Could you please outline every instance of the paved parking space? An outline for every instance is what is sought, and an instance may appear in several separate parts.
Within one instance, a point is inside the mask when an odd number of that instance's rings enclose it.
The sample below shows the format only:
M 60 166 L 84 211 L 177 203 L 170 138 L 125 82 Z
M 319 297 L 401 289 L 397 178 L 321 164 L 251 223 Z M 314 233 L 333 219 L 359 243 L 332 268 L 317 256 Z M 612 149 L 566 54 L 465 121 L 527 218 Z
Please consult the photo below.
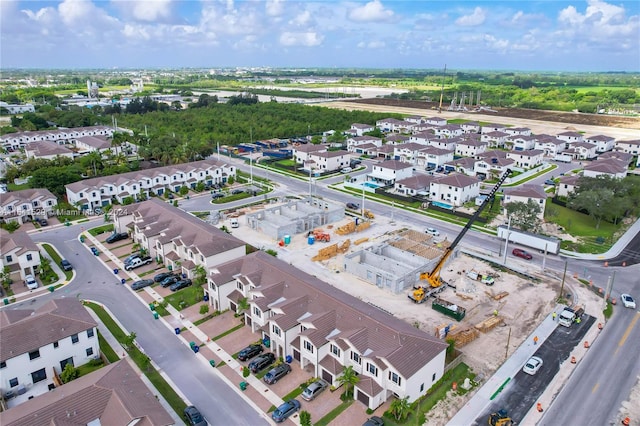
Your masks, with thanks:
M 297 387 L 311 378 L 312 374 L 300 368 L 296 363 L 290 364 L 292 371 L 282 378 L 277 383 L 269 385 L 270 384 L 264 384 L 279 396 L 282 397 L 296 389 Z M 295 397 L 302 402 L 305 402 L 299 397 Z
M 231 355 L 238 352 L 243 348 L 255 342 L 260 338 L 259 334 L 252 333 L 250 328 L 245 326 L 217 340 L 216 343 L 222 347 L 225 351 Z M 220 334 L 227 330 L 222 331 L 211 336 L 215 336 Z M 236 321 L 234 326 L 238 324 Z M 232 328 L 233 326 L 226 329 Z
M 320 394 L 312 401 L 306 401 L 300 397 L 296 398 L 302 403 L 302 410 L 308 411 L 311 415 L 312 421 L 317 421 L 322 418 L 341 403 L 340 396 L 342 392 L 342 388 L 341 388 L 333 392 L 328 388 Z M 358 424 L 356 423 L 341 423 L 344 424 Z

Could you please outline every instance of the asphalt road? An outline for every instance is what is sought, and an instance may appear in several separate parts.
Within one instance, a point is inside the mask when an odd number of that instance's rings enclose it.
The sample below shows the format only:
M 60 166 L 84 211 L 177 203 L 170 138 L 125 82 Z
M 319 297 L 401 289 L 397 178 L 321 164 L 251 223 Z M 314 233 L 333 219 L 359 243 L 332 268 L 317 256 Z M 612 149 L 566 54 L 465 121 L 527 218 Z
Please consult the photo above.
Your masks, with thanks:
M 617 424 L 615 420 L 622 403 L 629 397 L 629 389 L 634 386 L 640 373 L 640 364 L 637 359 L 640 352 L 640 327 L 638 323 L 640 312 L 620 307 L 616 309 L 615 314 L 589 350 L 550 407 L 546 409 L 543 418 L 538 424 L 542 426 L 570 425 L 599 426 Z M 633 415 L 636 422 L 640 413 L 627 412 L 626 415 Z
M 570 328 L 559 326 L 540 346 L 534 355 L 540 357 L 543 361 L 543 365 L 535 375 L 529 375 L 520 370 L 511 380 L 500 395 L 491 403 L 481 415 L 476 418 L 474 425 L 485 425 L 490 414 L 501 409 L 506 409 L 509 415 L 516 423 L 520 423 L 559 371 L 561 365 L 570 355 L 575 346 L 581 342 L 584 336 L 596 319 L 588 315 L 584 315 L 581 324 L 573 324 Z M 568 425 L 581 423 L 564 423 Z
M 193 352 L 176 338 L 175 334 L 159 320 L 154 320 L 147 306 L 139 301 L 129 289 L 119 284 L 119 279 L 93 256 L 75 237 L 82 231 L 80 224 L 31 234 L 34 241 L 51 243 L 73 264 L 76 271 L 76 277 L 71 283 L 60 290 L 35 299 L 12 305 L 6 308 L 13 309 L 36 308 L 52 298 L 71 297 L 94 300 L 107 306 L 129 332 L 136 332 L 137 341 L 146 353 L 167 375 L 192 404 L 196 405 L 211 424 L 236 425 L 260 425 L 269 423 L 221 379 L 209 365 L 198 360 Z M 102 221 L 98 221 L 93 224 L 84 223 L 82 227 L 87 228 L 99 225 Z

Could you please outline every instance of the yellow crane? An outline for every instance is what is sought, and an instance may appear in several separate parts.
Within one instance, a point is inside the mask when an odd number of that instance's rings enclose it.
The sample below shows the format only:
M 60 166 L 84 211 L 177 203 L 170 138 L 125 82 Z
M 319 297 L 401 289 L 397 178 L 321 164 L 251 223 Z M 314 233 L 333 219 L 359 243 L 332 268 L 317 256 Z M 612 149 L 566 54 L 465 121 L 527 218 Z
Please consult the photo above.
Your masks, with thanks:
M 426 282 L 427 285 L 421 285 L 414 287 L 414 290 L 407 296 L 416 303 L 423 303 L 429 296 L 443 291 L 445 287 L 440 276 L 441 269 L 460 241 L 471 227 L 474 222 L 493 198 L 500 187 L 511 174 L 511 170 L 507 169 L 490 192 L 474 214 L 467 223 L 450 246 L 446 248 L 443 254 L 431 272 L 424 272 L 420 274 L 420 279 Z

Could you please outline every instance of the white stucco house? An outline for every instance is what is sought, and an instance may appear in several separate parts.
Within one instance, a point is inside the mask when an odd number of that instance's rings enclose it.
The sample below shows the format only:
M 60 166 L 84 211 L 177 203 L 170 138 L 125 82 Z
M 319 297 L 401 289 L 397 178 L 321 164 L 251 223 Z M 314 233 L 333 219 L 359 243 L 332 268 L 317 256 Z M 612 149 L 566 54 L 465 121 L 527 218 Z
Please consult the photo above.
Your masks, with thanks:
M 409 177 L 413 175 L 413 170 L 414 166 L 412 164 L 403 162 L 396 160 L 385 160 L 386 161 L 373 165 L 371 173 L 367 176 L 368 180 L 386 185 L 390 185 L 394 184 L 396 180 L 401 180 Z
M 640 156 L 640 138 L 635 140 L 625 140 L 617 141 L 615 145 L 616 150 Z
M 74 152 L 66 146 L 60 145 L 56 142 L 44 140 L 30 143 L 25 148 L 25 152 L 27 159 L 36 158 L 50 160 L 54 159 L 57 157 L 65 157 L 70 159 L 74 159 Z
M 8 266 L 10 277 L 16 281 L 25 279 L 26 275 L 31 275 L 35 276 L 39 269 L 41 262 L 39 248 L 25 231 L 17 231 L 10 233 L 4 229 L 0 229 L 0 271 Z
M 534 149 L 543 151 L 545 156 L 548 156 L 554 158 L 559 154 L 565 150 L 566 146 L 566 142 L 559 139 L 554 136 L 546 135 L 538 135 L 536 143 L 535 141 Z
M 16 221 L 21 224 L 37 219 L 45 219 L 54 215 L 58 203 L 57 199 L 49 190 L 42 188 L 34 188 L 4 193 L 0 193 L 0 220 L 6 222 Z
M 602 153 L 610 151 L 614 149 L 616 144 L 615 138 L 609 136 L 601 135 L 596 135 L 592 136 L 585 137 L 585 142 L 591 143 L 596 145 L 596 153 Z
M 465 203 L 473 199 L 479 195 L 479 181 L 477 178 L 457 173 L 453 173 L 449 175 L 432 181 L 430 185 L 430 200 L 433 201 L 443 202 L 451 205 L 457 207 L 461 206 Z
M 474 157 L 486 151 L 489 143 L 481 141 L 479 138 L 461 138 L 456 141 L 455 151 L 455 155 L 466 157 Z
M 628 163 L 623 162 L 623 161 L 611 158 L 612 159 L 606 159 L 593 161 L 586 165 L 584 167 L 583 175 L 587 177 L 596 177 L 600 175 L 608 175 L 613 178 L 621 179 L 627 176 L 628 168 Z
M 383 143 L 381 138 L 376 137 L 372 136 L 357 136 L 351 137 L 346 139 L 347 145 L 347 151 L 353 153 L 357 153 L 361 154 L 364 152 L 358 152 L 358 147 L 364 145 L 368 146 L 373 145 L 377 147 L 381 147 Z
M 350 129 L 358 136 L 362 136 L 365 134 L 363 133 L 371 132 L 375 130 L 375 126 L 373 125 L 358 123 L 355 123 L 351 124 Z
M 504 190 L 503 205 L 505 208 L 503 213 L 506 215 L 506 205 L 515 202 L 520 202 L 527 203 L 532 200 L 539 205 L 541 209 L 538 215 L 539 219 L 543 221 L 544 217 L 545 205 L 548 195 L 541 186 L 530 184 L 525 184 L 512 188 L 507 188 Z
M 543 157 L 544 153 L 542 150 L 528 150 L 524 151 L 509 151 L 506 155 L 507 159 L 513 159 L 516 167 L 519 167 L 525 169 L 529 169 L 541 165 L 543 161 Z

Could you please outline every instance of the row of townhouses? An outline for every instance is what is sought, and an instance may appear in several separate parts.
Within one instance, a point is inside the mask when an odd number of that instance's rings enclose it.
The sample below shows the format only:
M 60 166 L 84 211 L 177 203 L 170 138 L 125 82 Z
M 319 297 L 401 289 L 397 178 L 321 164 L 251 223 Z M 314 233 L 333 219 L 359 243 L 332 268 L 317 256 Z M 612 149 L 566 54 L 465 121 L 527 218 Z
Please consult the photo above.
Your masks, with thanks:
M 0 221 L 7 223 L 15 221 L 20 224 L 38 219 L 45 219 L 53 215 L 58 203 L 56 198 L 49 190 L 40 188 L 28 189 L 4 193 L 0 193 Z
M 23 149 L 33 142 L 47 141 L 51 141 L 61 145 L 68 144 L 80 138 L 101 136 L 106 137 L 111 137 L 114 132 L 113 128 L 105 126 L 88 126 L 90 127 L 67 128 L 61 128 L 33 131 L 11 133 L 0 136 L 0 144 L 3 148 L 12 150 Z
M 192 274 L 198 264 L 206 268 L 208 280 L 205 291 L 214 310 L 238 310 L 239 300 L 246 297 L 251 308 L 243 313 L 246 323 L 261 339 L 270 341 L 269 347 L 277 356 L 290 357 L 299 368 L 313 368 L 314 374 L 337 386 L 337 378 L 348 365 L 361 375 L 354 396 L 373 410 L 393 395 L 413 401 L 425 393 L 444 374 L 446 343 L 427 334 L 383 312 L 280 260 L 261 251 L 246 255 L 244 244 L 235 238 L 166 203 L 153 199 L 135 205 L 126 214 L 115 218 L 115 227 L 120 231 L 131 230 L 135 240 L 173 269 L 180 268 L 183 273 Z
M 104 155 L 110 153 L 116 155 L 122 153 L 124 148 L 128 151 L 133 152 L 137 147 L 126 142 L 122 145 L 113 145 L 109 136 L 103 135 L 97 135 L 95 136 L 86 136 L 64 141 L 66 144 L 61 144 L 55 141 L 47 140 L 31 142 L 24 148 L 27 158 L 53 159 L 59 157 L 73 158 L 93 152 L 97 152 Z
M 183 186 L 193 189 L 201 182 L 210 185 L 226 183 L 229 177 L 235 176 L 236 172 L 235 166 L 213 159 L 191 162 L 142 170 L 116 175 L 93 178 L 80 181 L 65 186 L 68 203 L 79 206 L 82 210 L 91 210 L 105 206 L 115 200 L 121 204 L 128 197 L 137 199 L 163 195 L 167 191 L 177 192 Z
M 167 426 L 175 423 L 170 414 L 165 410 L 126 359 L 116 362 L 63 385 L 59 376 L 68 364 L 78 367 L 100 357 L 100 351 L 96 323 L 81 302 L 75 298 L 51 300 L 36 310 L 24 309 L 0 311 L 0 391 L 8 407 L 0 413 L 0 424 L 5 426 L 65 424 L 81 425 L 116 424 Z
M 10 233 L 4 229 L 0 229 L 0 271 L 4 271 L 5 266 L 9 269 L 10 278 L 15 279 L 24 280 L 26 275 L 35 275 L 39 269 L 41 261 L 39 249 L 28 234 L 23 231 L 17 231 Z

